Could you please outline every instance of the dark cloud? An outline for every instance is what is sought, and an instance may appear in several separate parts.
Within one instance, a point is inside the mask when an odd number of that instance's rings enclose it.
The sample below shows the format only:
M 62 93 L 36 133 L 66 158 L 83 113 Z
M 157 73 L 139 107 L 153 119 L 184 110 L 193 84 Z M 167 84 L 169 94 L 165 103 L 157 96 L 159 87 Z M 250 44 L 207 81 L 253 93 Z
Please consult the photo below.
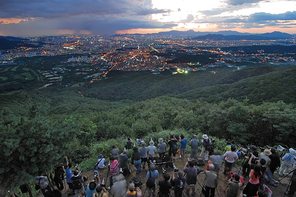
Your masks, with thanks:
M 74 16 L 81 15 L 87 15 L 91 14 L 96 15 L 121 14 L 131 14 L 135 9 L 144 10 L 148 13 L 161 13 L 165 10 L 160 10 L 152 9 L 151 1 L 127 0 L 52 0 L 48 1 L 40 0 L 5 0 L 1 1 L 0 12 L 0 18 L 25 18 L 32 17 L 57 18 Z
M 139 15 L 148 15 L 155 14 L 166 13 L 170 12 L 170 10 L 158 9 L 143 9 L 136 11 L 136 14 Z
M 257 13 L 250 15 L 248 20 L 251 22 L 260 22 L 264 21 L 279 20 L 296 20 L 296 11 L 292 12 L 288 12 L 281 14 L 274 14 L 266 13 L 260 12 L 262 13 Z
M 226 3 L 230 5 L 236 6 L 240 5 L 253 3 L 257 3 L 261 1 L 264 1 L 262 0 L 226 0 Z
M 73 32 L 77 33 L 84 31 L 88 31 L 95 35 L 98 34 L 102 35 L 109 34 L 114 34 L 120 30 L 125 30 L 137 28 L 171 28 L 178 25 L 174 23 L 162 23 L 155 21 L 148 20 L 144 18 L 124 18 L 102 17 L 77 16 L 73 18 L 61 18 L 57 19 L 53 18 L 49 19 L 38 18 L 34 20 L 23 21 L 17 24 L 0 24 L 0 31 L 7 32 L 13 32 L 9 35 L 18 36 L 22 35 L 25 36 L 50 35 L 57 35 L 60 29 L 75 31 Z

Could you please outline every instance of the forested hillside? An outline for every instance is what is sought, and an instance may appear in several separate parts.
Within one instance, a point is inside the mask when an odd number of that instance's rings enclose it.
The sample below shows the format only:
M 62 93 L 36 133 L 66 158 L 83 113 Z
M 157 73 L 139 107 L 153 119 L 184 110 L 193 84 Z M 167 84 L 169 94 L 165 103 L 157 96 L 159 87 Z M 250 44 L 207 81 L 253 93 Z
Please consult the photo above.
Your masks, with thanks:
M 86 169 L 91 168 L 100 152 L 107 156 L 112 144 L 117 144 L 122 150 L 126 138 L 131 136 L 134 140 L 138 134 L 146 140 L 152 138 L 156 141 L 159 137 L 168 138 L 168 133 L 183 134 L 188 138 L 197 133 L 199 137 L 204 133 L 216 139 L 217 148 L 223 149 L 226 140 L 234 140 L 237 145 L 245 146 L 249 144 L 254 144 L 258 146 L 282 144 L 290 147 L 295 144 L 296 116 L 295 102 L 296 80 L 296 68 L 277 69 L 270 67 L 261 67 L 232 72 L 222 72 L 215 74 L 208 72 L 195 72 L 184 75 L 157 76 L 143 72 L 111 72 L 108 80 L 98 81 L 92 84 L 75 88 L 62 88 L 52 87 L 45 89 L 0 96 L 1 113 L 0 118 L 0 140 L 2 155 L 0 173 L 0 178 L 7 177 L 4 184 L 15 187 L 32 180 L 39 171 L 50 169 L 61 160 L 64 155 L 68 155 L 72 162 L 79 163 Z

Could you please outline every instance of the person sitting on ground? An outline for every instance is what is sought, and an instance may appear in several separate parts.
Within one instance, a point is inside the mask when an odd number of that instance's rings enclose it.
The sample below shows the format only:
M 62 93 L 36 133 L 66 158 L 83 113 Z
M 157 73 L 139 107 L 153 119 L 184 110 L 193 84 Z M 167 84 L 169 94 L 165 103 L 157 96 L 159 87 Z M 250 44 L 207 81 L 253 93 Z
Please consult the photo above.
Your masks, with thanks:
M 138 135 L 136 141 L 139 147 L 140 146 L 141 146 L 142 139 L 141 139 L 140 135 Z
M 128 150 L 133 148 L 134 144 L 132 140 L 130 140 L 132 139 L 128 137 L 128 138 L 126 142 L 125 148 Z
M 146 175 L 147 180 L 146 185 L 146 189 L 148 193 L 148 196 L 153 195 L 151 196 L 155 196 L 156 188 L 156 181 L 159 175 L 159 173 L 157 169 L 156 168 L 155 164 L 151 162 L 148 163 L 149 170 Z
M 173 160 L 174 160 L 178 149 L 177 142 L 177 140 L 174 135 L 170 135 L 170 140 L 168 141 L 169 149 L 169 156 L 171 157 L 173 154 Z
M 223 155 L 224 161 L 225 159 L 225 163 L 224 174 L 226 174 L 226 176 L 229 172 L 230 170 L 231 172 L 232 168 L 233 163 L 234 163 L 238 160 L 238 156 L 235 151 L 236 149 L 234 145 L 231 145 L 231 150 L 227 152 Z
M 44 194 L 48 191 L 51 192 L 52 190 L 49 184 L 48 183 L 48 177 L 46 176 L 37 176 L 34 181 L 35 185 L 38 185 L 39 186 L 41 191 L 44 196 L 46 195 Z
M 119 169 L 123 171 L 122 172 L 124 176 L 128 176 L 130 173 L 128 166 L 128 159 L 132 156 L 128 155 L 127 154 L 127 149 L 124 148 L 123 152 L 119 155 Z
M 147 162 L 147 158 L 148 148 L 147 149 L 146 144 L 143 140 L 141 143 L 141 146 L 138 150 L 138 151 L 140 155 L 142 168 L 145 169 L 145 166 Z
M 165 154 L 167 145 L 166 144 L 163 140 L 163 138 L 159 138 L 158 143 L 159 141 L 158 146 L 158 150 L 160 160 L 161 158 L 162 160 Z
M 174 188 L 174 196 L 177 197 L 182 197 L 182 195 L 184 188 L 186 180 L 181 171 L 178 171 L 173 173 L 173 177 L 170 182 L 171 184 Z
M 215 195 L 215 188 L 216 188 L 218 183 L 217 176 L 213 171 L 214 171 L 215 167 L 213 164 L 209 164 L 209 170 L 206 170 L 205 173 L 205 197 L 210 197 L 208 196 L 214 197 Z
M 137 169 L 136 174 L 138 174 L 142 171 L 141 164 L 141 159 L 139 151 L 138 153 L 138 148 L 136 147 L 133 148 L 133 153 L 131 157 L 131 159 L 133 163 L 136 168 Z
M 127 184 L 126 180 L 123 174 L 119 174 L 113 177 L 113 179 L 114 183 L 112 187 L 111 186 L 111 190 L 110 192 L 113 197 L 124 197 L 126 195 L 127 189 L 126 191 Z
M 193 135 L 193 140 L 192 138 L 189 144 L 190 148 L 191 146 L 190 158 L 196 160 L 197 160 L 197 156 L 198 148 L 199 140 L 197 139 L 197 135 Z
M 163 180 L 160 180 L 158 184 L 159 186 L 159 197 L 169 197 L 170 195 L 171 183 L 169 182 L 170 178 L 170 175 L 168 173 L 164 173 L 163 176 Z
M 96 187 L 96 193 L 94 193 L 92 197 L 108 197 L 109 196 L 108 193 L 105 188 L 99 185 Z
M 128 188 L 128 192 L 126 193 L 126 197 L 142 197 L 142 192 L 140 188 L 139 187 L 135 187 L 135 184 L 134 183 L 130 183 L 129 187 Z
M 112 147 L 111 154 L 113 158 L 117 160 L 119 156 L 119 150 L 116 145 L 113 145 Z
M 153 161 L 155 159 L 156 155 L 156 147 L 154 145 L 154 140 L 153 142 L 152 137 L 149 143 L 148 150 L 148 152 L 147 153 L 150 161 Z
M 241 191 L 242 183 L 240 181 L 240 176 L 237 174 L 233 174 L 231 178 L 230 180 L 229 178 L 227 185 L 228 183 L 228 188 L 226 197 L 235 197 L 239 196 L 239 194 Z
M 196 193 L 195 188 L 197 181 L 197 177 L 198 173 L 197 168 L 194 167 L 194 162 L 192 161 L 187 161 L 184 166 L 183 170 L 186 175 L 187 178 L 186 179 L 185 185 L 184 187 L 186 195 L 189 196 L 190 190 L 192 191 L 192 196 L 195 196 Z
M 286 153 L 282 158 L 282 162 L 281 166 L 279 170 L 279 174 L 280 176 L 287 175 L 290 171 L 292 168 L 292 167 L 296 162 L 296 160 L 294 159 L 296 156 L 296 150 L 295 150 L 292 148 L 290 148 L 289 151 L 289 153 Z
M 98 160 L 96 164 L 96 169 L 104 169 L 106 167 L 105 164 L 105 159 L 102 154 L 100 154 Z
M 182 133 L 180 136 L 179 134 L 180 149 L 180 158 L 183 158 L 184 157 L 187 143 L 187 140 L 188 142 L 187 137 L 186 139 Z

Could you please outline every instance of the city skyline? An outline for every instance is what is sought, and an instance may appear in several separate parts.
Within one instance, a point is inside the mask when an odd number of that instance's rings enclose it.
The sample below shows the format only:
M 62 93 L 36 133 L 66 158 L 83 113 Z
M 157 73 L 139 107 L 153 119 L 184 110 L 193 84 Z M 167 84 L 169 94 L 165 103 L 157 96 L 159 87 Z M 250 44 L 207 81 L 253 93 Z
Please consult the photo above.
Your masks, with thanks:
M 279 31 L 292 34 L 296 34 L 296 2 L 288 0 L 208 0 L 205 2 L 190 0 L 163 0 L 159 1 L 155 0 L 110 0 L 106 1 L 96 0 L 66 0 L 44 1 L 29 0 L 25 1 L 21 0 L 5 0 L 0 2 L 0 35 L 7 36 L 14 36 L 27 37 L 72 34 L 87 34 L 98 35 L 132 33 L 141 33 L 141 34 L 175 30 L 182 31 L 192 30 L 201 32 L 206 31 L 210 31 L 215 32 L 229 30 L 241 32 L 256 33 L 263 33 L 275 31 Z

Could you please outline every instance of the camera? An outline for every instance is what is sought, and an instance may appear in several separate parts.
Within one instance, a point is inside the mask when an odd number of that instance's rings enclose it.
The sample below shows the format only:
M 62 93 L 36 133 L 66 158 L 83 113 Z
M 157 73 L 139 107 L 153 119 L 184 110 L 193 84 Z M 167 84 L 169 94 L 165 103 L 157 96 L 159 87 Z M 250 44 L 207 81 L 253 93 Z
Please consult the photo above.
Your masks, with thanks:
M 141 179 L 136 177 L 133 177 L 130 182 L 130 183 L 134 183 L 135 187 L 140 187 L 142 184 Z
M 105 177 L 103 177 L 100 185 L 102 186 L 100 187 L 105 187 L 106 181 L 105 182 Z
M 173 166 L 174 172 L 178 172 L 179 170 L 175 165 L 173 162 Z
M 163 166 L 162 168 L 162 172 L 163 174 L 166 173 L 166 170 Z

